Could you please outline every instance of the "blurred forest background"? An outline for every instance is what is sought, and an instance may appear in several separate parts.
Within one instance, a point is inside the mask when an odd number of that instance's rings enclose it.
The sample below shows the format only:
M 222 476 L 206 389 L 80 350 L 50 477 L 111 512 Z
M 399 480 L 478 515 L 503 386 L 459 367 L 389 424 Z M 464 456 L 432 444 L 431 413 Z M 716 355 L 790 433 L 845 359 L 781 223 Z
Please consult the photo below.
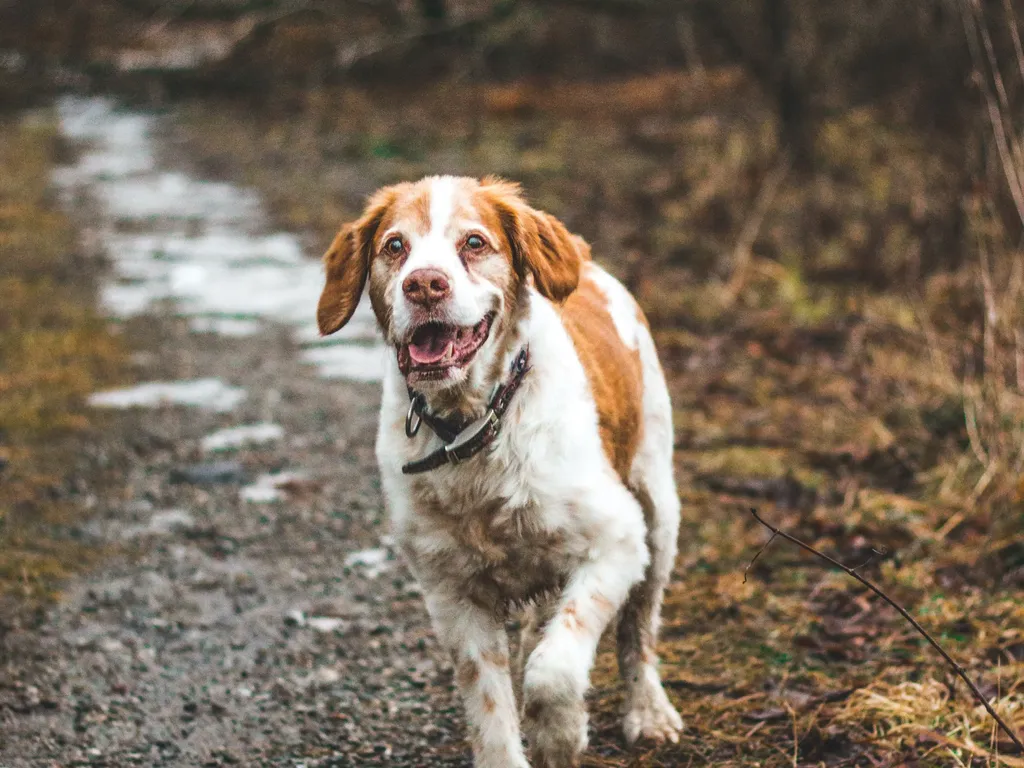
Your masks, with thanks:
M 653 324 L 677 409 L 677 462 L 686 511 L 678 582 L 666 605 L 665 658 L 691 671 L 684 715 L 709 752 L 731 743 L 779 759 L 777 744 L 797 739 L 802 762 L 853 755 L 851 764 L 983 764 L 988 747 L 1006 748 L 974 703 L 895 616 L 861 596 L 859 588 L 778 544 L 742 580 L 743 568 L 764 537 L 743 510 L 754 504 L 770 519 L 850 563 L 868 561 L 874 547 L 891 551 L 865 568 L 935 631 L 1020 729 L 1024 720 L 1024 382 L 1024 226 L 1024 51 L 1018 30 L 1024 3 L 1005 0 L 0 0 L 0 103 L 6 111 L 45 103 L 61 91 L 113 92 L 142 105 L 170 107 L 202 173 L 258 187 L 281 225 L 327 241 L 378 185 L 433 172 L 504 175 L 522 182 L 534 203 L 561 217 L 638 296 Z M 745 711 L 748 733 L 719 728 L 723 715 L 784 668 L 787 708 Z M 611 657 L 603 655 L 596 679 L 612 679 Z

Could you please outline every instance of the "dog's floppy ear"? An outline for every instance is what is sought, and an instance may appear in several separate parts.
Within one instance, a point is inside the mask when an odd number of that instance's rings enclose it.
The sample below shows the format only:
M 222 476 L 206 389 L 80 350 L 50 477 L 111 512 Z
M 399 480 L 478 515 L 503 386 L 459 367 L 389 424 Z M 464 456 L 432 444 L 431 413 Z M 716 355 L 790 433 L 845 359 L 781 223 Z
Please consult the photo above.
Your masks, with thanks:
M 381 222 L 396 196 L 395 189 L 387 188 L 374 195 L 360 219 L 341 228 L 323 258 L 325 267 L 326 281 L 318 303 L 317 312 L 317 323 L 321 335 L 329 335 L 339 330 L 350 320 L 357 306 L 365 286 L 373 253 L 374 238 Z
M 583 262 L 590 260 L 590 247 L 583 239 L 570 233 L 558 218 L 530 207 L 523 199 L 518 185 L 489 176 L 482 184 L 491 196 L 501 222 L 503 230 L 512 250 L 513 264 L 520 276 L 532 273 L 536 289 L 550 300 L 561 303 L 577 288 Z

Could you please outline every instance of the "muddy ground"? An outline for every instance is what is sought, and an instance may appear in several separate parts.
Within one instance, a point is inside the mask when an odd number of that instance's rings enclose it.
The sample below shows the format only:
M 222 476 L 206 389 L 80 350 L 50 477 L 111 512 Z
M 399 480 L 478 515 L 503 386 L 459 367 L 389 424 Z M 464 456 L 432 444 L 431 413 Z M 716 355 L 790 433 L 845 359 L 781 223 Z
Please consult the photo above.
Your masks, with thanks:
M 310 376 L 284 339 L 229 343 L 185 332 L 177 323 L 143 319 L 128 332 L 153 351 L 137 372 L 144 378 L 189 378 L 199 371 L 221 375 L 249 389 L 248 403 L 228 417 L 172 408 L 114 416 L 94 459 L 115 479 L 105 489 L 82 488 L 94 497 L 94 518 L 80 533 L 126 550 L 83 579 L 66 584 L 61 601 L 36 625 L 11 626 L 5 634 L 1 765 L 292 765 L 307 757 L 306 765 L 423 764 L 424 754 L 438 754 L 437 764 L 463 765 L 460 724 L 451 696 L 451 672 L 432 639 L 414 586 L 393 555 L 378 568 L 344 564 L 347 553 L 381 547 L 383 513 L 371 454 L 377 395 L 372 385 L 334 385 Z M 212 485 L 175 482 L 175 473 L 201 459 L 197 442 L 219 426 L 269 417 L 285 427 L 287 437 L 273 448 L 234 451 L 222 460 L 236 461 L 247 478 L 271 469 L 300 468 L 311 478 L 291 486 L 287 501 L 256 506 L 239 498 L 240 478 Z
M 378 397 L 376 385 L 325 381 L 299 360 L 291 329 L 267 323 L 257 337 L 234 338 L 194 332 L 169 304 L 116 326 L 131 355 L 125 383 L 217 377 L 247 391 L 245 402 L 226 413 L 177 405 L 109 412 L 77 460 L 75 485 L 60 492 L 81 510 L 81 521 L 63 532 L 82 548 L 105 553 L 101 565 L 61 585 L 60 599 L 50 607 L 10 606 L 2 622 L 2 675 L 0 685 L 0 766 L 62 765 L 466 765 L 460 718 L 452 697 L 452 671 L 432 639 L 416 588 L 389 546 L 372 452 Z M 201 439 L 223 427 L 274 421 L 285 436 L 272 444 L 209 452 L 201 449 Z M 297 470 L 278 490 L 281 500 L 247 501 L 242 492 L 264 474 Z M 71 213 L 84 240 L 99 212 L 86 196 Z

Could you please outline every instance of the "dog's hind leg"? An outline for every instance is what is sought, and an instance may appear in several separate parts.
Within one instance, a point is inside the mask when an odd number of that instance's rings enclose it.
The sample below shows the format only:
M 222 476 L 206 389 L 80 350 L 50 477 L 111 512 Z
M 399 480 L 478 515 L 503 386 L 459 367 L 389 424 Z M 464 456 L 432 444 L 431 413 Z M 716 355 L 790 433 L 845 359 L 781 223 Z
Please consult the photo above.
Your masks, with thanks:
M 631 486 L 644 511 L 650 560 L 644 579 L 634 586 L 619 615 L 617 636 L 619 668 L 627 689 L 623 727 L 627 741 L 631 743 L 641 736 L 660 741 L 667 739 L 675 742 L 684 724 L 665 693 L 660 680 L 656 650 L 663 594 L 672 572 L 676 556 L 680 513 L 680 505 L 674 480 L 672 459 L 673 443 L 671 405 L 652 344 L 641 343 L 645 379 L 643 439 L 633 465 Z

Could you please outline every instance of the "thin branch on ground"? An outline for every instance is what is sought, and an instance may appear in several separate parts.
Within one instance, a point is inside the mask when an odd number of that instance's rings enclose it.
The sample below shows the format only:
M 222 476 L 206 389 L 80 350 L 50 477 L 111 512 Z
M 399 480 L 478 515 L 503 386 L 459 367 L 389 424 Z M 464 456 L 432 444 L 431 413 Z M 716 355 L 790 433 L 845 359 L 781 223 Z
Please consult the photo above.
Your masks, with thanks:
M 1024 754 L 1024 744 L 1015 732 L 999 715 L 964 670 L 910 614 L 883 591 L 861 575 L 854 569 L 843 564 L 806 543 L 772 525 L 759 516 L 756 508 L 750 508 L 750 512 L 755 520 L 772 532 L 772 537 L 768 543 L 778 535 L 845 572 L 862 584 L 887 603 L 912 625 L 915 630 L 938 652 L 947 663 L 967 685 L 978 702 L 982 704 L 988 713 L 1019 750 Z M 756 554 L 760 556 L 767 544 Z
M 773 532 L 773 534 L 757 552 L 744 570 L 743 581 L 744 585 L 747 581 L 748 573 L 752 567 L 761 555 L 770 545 L 778 534 Z

